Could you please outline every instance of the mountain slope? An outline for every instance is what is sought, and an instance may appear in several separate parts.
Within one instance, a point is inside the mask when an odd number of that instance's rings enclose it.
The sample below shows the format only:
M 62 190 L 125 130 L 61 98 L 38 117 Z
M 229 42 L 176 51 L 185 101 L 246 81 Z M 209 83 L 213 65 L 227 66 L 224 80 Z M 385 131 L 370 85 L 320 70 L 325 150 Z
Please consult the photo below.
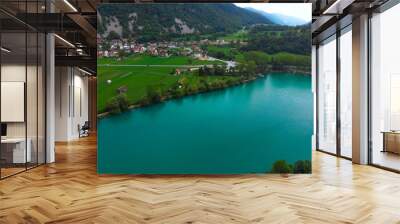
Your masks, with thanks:
M 257 13 L 241 8 L 229 3 L 219 4 L 188 4 L 104 4 L 98 7 L 98 33 L 106 37 L 112 33 L 124 37 L 132 36 L 136 38 L 151 38 L 187 34 L 205 34 L 219 32 L 234 32 L 245 26 L 256 24 L 271 24 L 272 22 L 267 18 Z
M 263 16 L 272 22 L 279 25 L 296 26 L 303 25 L 307 23 L 308 22 L 299 18 L 294 17 L 276 13 L 269 13 L 259 10 L 249 7 L 248 7 L 244 9 L 257 13 Z

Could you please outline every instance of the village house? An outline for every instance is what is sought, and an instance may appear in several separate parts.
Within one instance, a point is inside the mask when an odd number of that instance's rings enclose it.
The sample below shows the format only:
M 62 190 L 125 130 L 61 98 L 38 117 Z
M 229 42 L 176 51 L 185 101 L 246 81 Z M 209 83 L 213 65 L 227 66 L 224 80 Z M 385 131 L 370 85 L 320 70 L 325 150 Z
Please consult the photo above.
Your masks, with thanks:
M 149 47 L 147 51 L 150 55 L 154 56 L 158 56 L 158 51 L 156 47 Z
M 123 49 L 126 50 L 130 50 L 130 45 L 127 43 L 126 43 L 123 45 Z
M 112 40 L 110 44 L 111 44 L 111 50 L 118 49 L 119 49 L 120 44 L 120 40 Z
M 146 51 L 146 48 L 142 45 L 135 45 L 134 49 L 133 47 L 133 52 L 136 53 L 142 53 Z
M 191 48 L 189 48 L 185 47 L 181 52 L 182 55 L 187 56 L 188 56 L 193 52 Z
M 195 59 L 202 60 L 209 60 L 209 56 L 208 58 L 207 54 L 201 53 L 196 53 L 193 55 Z
M 161 43 L 160 44 L 159 42 L 158 47 L 164 48 L 167 48 L 168 46 L 169 45 L 165 42 Z
M 168 48 L 172 49 L 177 48 L 177 44 L 175 42 L 171 42 L 168 44 Z
M 202 41 L 201 39 L 199 43 L 202 44 L 208 44 L 209 42 L 209 40 L 207 39 L 202 39 Z
M 110 55 L 112 57 L 117 57 L 119 52 L 118 50 L 111 50 Z
M 191 49 L 193 49 L 191 50 L 195 53 L 201 53 L 202 52 L 201 48 L 197 45 L 193 44 Z
M 159 49 L 158 52 L 158 56 L 165 57 L 169 57 L 169 54 L 167 50 L 165 49 Z

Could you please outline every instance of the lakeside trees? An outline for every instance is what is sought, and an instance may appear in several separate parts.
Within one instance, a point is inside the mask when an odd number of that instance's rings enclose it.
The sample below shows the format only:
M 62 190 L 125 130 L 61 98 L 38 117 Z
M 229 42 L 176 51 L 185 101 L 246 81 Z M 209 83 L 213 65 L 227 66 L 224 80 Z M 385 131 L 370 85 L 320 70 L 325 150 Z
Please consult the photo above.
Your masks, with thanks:
M 251 51 L 243 53 L 245 61 L 254 61 L 257 67 L 257 73 L 264 72 L 270 68 L 276 68 L 288 66 L 294 66 L 305 67 L 309 68 L 311 65 L 311 56 L 303 55 L 299 55 L 285 52 L 281 52 L 276 54 L 268 54 L 264 52 L 258 51 Z
M 310 174 L 312 170 L 312 165 L 310 160 L 299 160 L 292 164 L 287 163 L 285 160 L 277 160 L 273 165 L 271 171 L 271 173 L 275 173 L 286 174 L 292 173 L 299 174 Z
M 226 65 L 213 65 L 212 67 L 208 66 L 204 66 L 199 68 L 198 75 L 201 76 L 240 76 L 248 78 L 257 74 L 257 64 L 253 61 L 251 60 L 240 63 L 235 68 L 231 67 L 232 68 L 227 69 Z
M 147 87 L 147 94 L 146 98 L 149 102 L 150 103 L 157 103 L 161 101 L 162 97 L 162 93 L 161 89 L 151 85 Z
M 198 73 L 199 76 L 216 76 L 233 75 L 228 72 L 227 71 L 226 65 L 215 65 L 215 63 L 212 67 L 208 66 L 203 66 L 199 68 Z
M 120 113 L 129 109 L 129 104 L 130 106 L 129 100 L 126 94 L 118 94 L 117 96 L 113 97 L 107 101 L 106 108 L 106 110 L 112 114 L 116 114 Z

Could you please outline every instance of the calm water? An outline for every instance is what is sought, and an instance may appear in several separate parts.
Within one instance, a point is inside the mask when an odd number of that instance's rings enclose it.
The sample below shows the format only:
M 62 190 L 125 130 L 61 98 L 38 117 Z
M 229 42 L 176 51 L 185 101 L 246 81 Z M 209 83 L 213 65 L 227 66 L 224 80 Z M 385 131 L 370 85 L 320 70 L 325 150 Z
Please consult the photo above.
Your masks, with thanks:
M 264 173 L 269 171 L 274 161 L 282 159 L 292 163 L 298 160 L 311 159 L 311 146 L 313 102 L 311 90 L 311 76 L 277 73 L 247 84 L 218 91 L 195 95 L 127 112 L 120 115 L 103 118 L 99 122 L 99 136 L 98 169 L 99 173 L 164 174 L 226 174 L 249 173 Z

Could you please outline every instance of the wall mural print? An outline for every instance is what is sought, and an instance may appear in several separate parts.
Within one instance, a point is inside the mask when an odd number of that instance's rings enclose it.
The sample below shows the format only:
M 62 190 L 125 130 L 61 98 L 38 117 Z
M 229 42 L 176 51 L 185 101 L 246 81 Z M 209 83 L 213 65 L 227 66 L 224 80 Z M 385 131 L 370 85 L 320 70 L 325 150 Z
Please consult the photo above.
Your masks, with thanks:
M 98 173 L 103 174 L 233 174 L 256 173 L 311 173 L 311 140 L 313 128 L 313 97 L 311 87 L 311 4 L 241 3 L 175 3 L 165 4 L 153 3 L 149 4 L 101 4 L 98 9 Z

